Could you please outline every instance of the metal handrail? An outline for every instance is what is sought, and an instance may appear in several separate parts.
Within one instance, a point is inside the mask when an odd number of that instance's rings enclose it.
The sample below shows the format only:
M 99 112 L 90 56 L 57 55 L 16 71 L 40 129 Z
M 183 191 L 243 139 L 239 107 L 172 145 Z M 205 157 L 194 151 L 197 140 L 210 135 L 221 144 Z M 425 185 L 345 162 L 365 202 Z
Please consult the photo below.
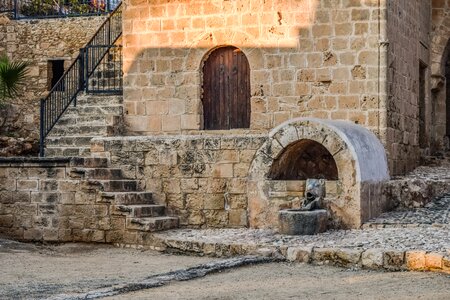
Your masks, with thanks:
M 46 98 L 40 100 L 40 149 L 39 154 L 42 158 L 45 153 L 45 139 L 67 109 L 73 103 L 76 107 L 76 98 L 79 92 L 86 88 L 86 83 L 89 78 L 122 33 L 121 26 L 121 2 L 100 27 L 84 48 L 80 49 L 80 53 L 74 61 L 52 88 Z M 86 61 L 85 55 L 87 50 L 95 46 L 100 46 L 100 42 L 104 43 L 109 42 L 110 44 L 104 46 L 101 51 L 92 56 L 90 60 Z

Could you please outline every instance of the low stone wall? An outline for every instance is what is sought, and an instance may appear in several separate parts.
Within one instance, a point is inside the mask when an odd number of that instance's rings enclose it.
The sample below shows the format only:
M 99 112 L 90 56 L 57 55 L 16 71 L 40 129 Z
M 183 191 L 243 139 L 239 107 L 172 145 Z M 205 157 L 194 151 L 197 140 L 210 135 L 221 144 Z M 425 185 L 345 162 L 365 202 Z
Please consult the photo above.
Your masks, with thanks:
M 0 235 L 18 240 L 66 242 L 71 241 L 96 242 L 105 242 L 106 233 L 111 227 L 111 222 L 109 216 L 109 203 L 103 203 L 96 201 L 96 191 L 83 184 L 80 176 L 73 172 L 73 163 L 68 159 L 1 158 L 0 163 Z
M 185 136 L 128 137 L 114 138 L 101 138 L 92 140 L 91 149 L 94 155 L 110 158 L 113 165 L 119 166 L 126 171 L 128 175 L 145 181 L 145 189 L 154 193 L 154 199 L 161 204 L 166 204 L 170 213 L 179 216 L 181 225 L 192 227 L 244 227 L 248 225 L 247 204 L 247 180 L 249 168 L 257 149 L 267 140 L 267 135 L 210 135 Z

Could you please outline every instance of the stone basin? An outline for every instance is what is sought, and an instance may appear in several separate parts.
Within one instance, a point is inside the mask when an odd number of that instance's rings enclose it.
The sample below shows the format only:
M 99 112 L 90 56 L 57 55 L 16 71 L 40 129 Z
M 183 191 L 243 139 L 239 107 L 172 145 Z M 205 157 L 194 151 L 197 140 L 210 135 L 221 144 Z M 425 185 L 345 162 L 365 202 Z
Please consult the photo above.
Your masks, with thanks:
M 304 211 L 297 209 L 288 209 L 279 211 L 279 231 L 281 234 L 292 235 L 312 235 L 320 233 L 326 231 L 327 227 L 327 211 L 323 209 L 314 210 L 310 211 Z

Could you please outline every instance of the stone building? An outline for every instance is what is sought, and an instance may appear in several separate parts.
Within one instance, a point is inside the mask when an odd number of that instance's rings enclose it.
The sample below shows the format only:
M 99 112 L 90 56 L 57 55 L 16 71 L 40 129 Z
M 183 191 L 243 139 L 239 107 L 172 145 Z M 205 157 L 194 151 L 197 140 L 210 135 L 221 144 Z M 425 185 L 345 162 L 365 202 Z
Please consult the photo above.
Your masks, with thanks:
M 62 72 L 69 66 L 78 54 L 79 50 L 90 38 L 104 20 L 104 16 L 97 16 L 74 18 L 62 18 L 11 20 L 4 16 L 0 20 L 0 53 L 8 55 L 10 59 L 29 62 L 30 66 L 27 76 L 27 84 L 20 98 L 10 100 L 12 107 L 8 121 L 2 131 L 30 140 L 38 140 L 39 132 L 36 127 L 39 123 L 39 100 L 51 90 L 53 81 L 57 80 L 61 76 L 53 76 L 52 69 L 60 62 Z
M 61 137 L 49 137 L 47 156 L 67 156 L 70 152 L 101 160 L 94 163 L 86 159 L 84 175 L 80 176 L 80 163 L 62 161 L 52 162 L 55 190 L 42 188 L 40 178 L 26 173 L 23 178 L 9 179 L 15 190 L 3 187 L 10 195 L 27 193 L 36 215 L 51 215 L 46 223 L 31 218 L 25 230 L 9 217 L 4 220 L 24 239 L 85 240 L 144 244 L 151 240 L 145 231 L 153 226 L 163 229 L 176 225 L 192 227 L 237 227 L 276 228 L 278 210 L 300 206 L 307 178 L 326 178 L 326 203 L 331 223 L 335 228 L 359 228 L 364 222 L 395 206 L 389 195 L 389 176 L 401 176 L 419 166 L 422 158 L 447 151 L 449 130 L 447 86 L 450 28 L 447 27 L 450 12 L 449 1 L 395 0 L 177 0 L 125 0 L 122 4 L 123 83 L 123 109 L 112 117 L 125 121 L 122 128 L 109 136 L 89 136 L 87 149 L 78 145 L 77 140 L 63 142 L 67 129 L 57 131 Z M 154 203 L 167 207 L 167 213 L 178 220 L 171 219 L 168 226 L 151 223 L 126 195 L 110 195 L 115 191 L 127 193 L 135 191 L 152 193 Z M 103 183 L 109 176 L 130 180 L 114 189 L 111 182 Z M 86 174 L 103 184 L 99 192 L 94 189 Z M 118 99 L 105 97 L 97 101 L 105 107 Z M 50 207 L 41 208 L 38 197 L 47 197 Z M 103 168 L 114 167 L 114 171 L 92 171 L 97 164 Z M 17 167 L 9 164 L 3 174 L 5 178 Z M 81 103 L 96 102 L 83 96 Z M 33 162 L 26 166 L 42 168 Z

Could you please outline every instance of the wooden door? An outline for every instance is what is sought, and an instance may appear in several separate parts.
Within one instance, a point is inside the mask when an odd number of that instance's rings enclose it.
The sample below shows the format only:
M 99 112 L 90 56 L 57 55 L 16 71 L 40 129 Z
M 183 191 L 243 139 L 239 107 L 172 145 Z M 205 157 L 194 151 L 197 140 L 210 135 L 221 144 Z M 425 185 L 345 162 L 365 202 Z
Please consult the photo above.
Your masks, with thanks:
M 250 124 L 250 72 L 248 60 L 242 51 L 235 47 L 228 46 L 220 48 L 212 52 L 206 61 L 203 67 L 203 97 L 204 129 L 220 129 L 243 128 L 249 128 Z

